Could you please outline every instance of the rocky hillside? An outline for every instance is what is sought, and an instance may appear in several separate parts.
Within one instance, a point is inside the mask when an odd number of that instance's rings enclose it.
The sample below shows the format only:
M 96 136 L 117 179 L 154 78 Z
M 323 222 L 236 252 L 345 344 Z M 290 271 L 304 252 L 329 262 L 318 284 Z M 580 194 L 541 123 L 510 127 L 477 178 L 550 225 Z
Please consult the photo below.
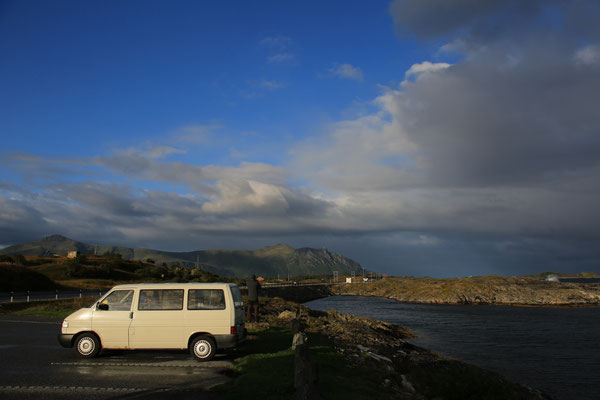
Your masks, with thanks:
M 446 304 L 502 304 L 525 305 L 563 305 L 596 304 L 600 303 L 600 283 L 560 283 L 525 277 L 484 276 L 480 277 L 447 279 L 415 278 L 408 277 L 398 278 L 393 278 L 362 284 L 337 285 L 332 289 L 336 294 L 383 297 L 405 302 Z
M 165 263 L 170 266 L 176 264 L 188 267 L 198 266 L 204 270 L 218 275 L 243 277 L 253 274 L 261 275 L 267 277 L 288 277 L 330 275 L 337 270 L 340 275 L 355 272 L 362 271 L 361 265 L 351 259 L 325 249 L 302 248 L 296 249 L 284 244 L 280 244 L 255 250 L 204 250 L 185 252 L 170 252 L 150 249 L 113 246 L 96 246 L 73 240 L 60 235 L 52 235 L 37 241 L 18 245 L 10 246 L 0 250 L 0 254 L 34 256 L 41 256 L 55 254 L 65 255 L 69 251 L 77 250 L 84 254 L 119 254 L 126 260 L 145 260 L 150 259 L 158 265 Z

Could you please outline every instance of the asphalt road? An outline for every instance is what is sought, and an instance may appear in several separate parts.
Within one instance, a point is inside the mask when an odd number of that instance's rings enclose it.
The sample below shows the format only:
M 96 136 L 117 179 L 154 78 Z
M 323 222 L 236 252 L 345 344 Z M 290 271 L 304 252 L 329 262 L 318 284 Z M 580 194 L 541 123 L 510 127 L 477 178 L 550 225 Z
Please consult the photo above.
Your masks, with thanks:
M 0 398 L 5 399 L 82 399 L 202 399 L 219 399 L 218 394 L 205 392 L 212 387 L 230 381 L 224 373 L 232 364 L 235 354 L 218 355 L 213 361 L 205 363 L 195 361 L 186 351 L 104 351 L 94 359 L 79 358 L 72 349 L 65 349 L 58 344 L 57 336 L 62 320 L 20 317 L 7 315 L 0 317 Z

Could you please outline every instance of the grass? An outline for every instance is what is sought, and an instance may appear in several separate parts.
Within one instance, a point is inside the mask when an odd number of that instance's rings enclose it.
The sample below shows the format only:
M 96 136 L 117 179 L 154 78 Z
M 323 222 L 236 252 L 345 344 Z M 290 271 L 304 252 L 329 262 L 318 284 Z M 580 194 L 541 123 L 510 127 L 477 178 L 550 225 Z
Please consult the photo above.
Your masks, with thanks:
M 294 394 L 294 352 L 291 348 L 292 335 L 290 329 L 272 328 L 268 330 L 250 332 L 246 351 L 249 354 L 237 360 L 234 370 L 236 377 L 233 384 L 220 388 L 226 399 L 281 399 L 292 398 Z M 309 360 L 317 365 L 319 377 L 318 390 L 323 399 L 343 398 L 349 400 L 372 399 L 386 399 L 390 396 L 379 385 L 379 372 L 365 367 L 350 366 L 344 356 L 336 350 L 330 340 L 323 335 L 308 333 Z
M 74 311 L 70 310 L 66 311 L 62 311 L 56 310 L 57 311 L 38 309 L 33 308 L 31 309 L 27 309 L 15 312 L 13 313 L 16 315 L 27 316 L 31 317 L 54 318 L 64 319 Z
M 233 384 L 226 387 L 225 396 L 228 400 L 241 398 L 250 399 L 278 399 L 290 397 L 294 393 L 293 378 L 293 364 L 294 354 L 291 348 L 291 332 L 287 330 L 274 328 L 269 330 L 256 332 L 249 332 L 249 338 L 246 348 L 248 355 L 237 360 L 234 370 L 237 376 Z
M 442 398 L 448 400 L 524 400 L 531 399 L 532 395 L 517 384 L 508 381 L 499 375 L 468 364 L 463 363 L 453 360 L 443 359 L 428 363 L 407 365 L 404 372 L 410 380 L 418 388 L 420 392 L 428 398 Z

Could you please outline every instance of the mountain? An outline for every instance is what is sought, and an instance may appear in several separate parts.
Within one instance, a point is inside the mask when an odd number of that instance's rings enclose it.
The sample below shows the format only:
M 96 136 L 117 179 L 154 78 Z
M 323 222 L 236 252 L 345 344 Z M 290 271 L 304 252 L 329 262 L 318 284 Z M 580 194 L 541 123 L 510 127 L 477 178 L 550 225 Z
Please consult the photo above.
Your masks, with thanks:
M 325 249 L 303 248 L 295 249 L 285 244 L 279 244 L 255 250 L 202 250 L 186 252 L 171 252 L 141 248 L 131 248 L 115 246 L 95 246 L 73 240 L 60 235 L 52 235 L 33 242 L 10 246 L 0 250 L 0 254 L 12 255 L 17 254 L 36 256 L 56 254 L 63 255 L 70 251 L 76 250 L 83 254 L 121 254 L 124 259 L 133 260 L 142 260 L 153 259 L 158 266 L 164 262 L 169 265 L 178 264 L 190 267 L 198 266 L 205 270 L 219 275 L 243 277 L 253 274 L 269 277 L 282 277 L 332 275 L 333 271 L 338 271 L 340 275 L 362 272 L 362 266 L 353 260 Z

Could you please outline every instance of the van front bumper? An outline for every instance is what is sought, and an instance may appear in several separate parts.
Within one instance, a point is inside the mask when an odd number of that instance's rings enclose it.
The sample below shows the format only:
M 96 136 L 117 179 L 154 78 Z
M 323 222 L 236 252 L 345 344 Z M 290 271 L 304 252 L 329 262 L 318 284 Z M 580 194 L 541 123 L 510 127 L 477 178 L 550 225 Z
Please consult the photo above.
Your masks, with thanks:
M 70 348 L 73 347 L 73 340 L 74 334 L 67 334 L 59 333 L 58 336 L 58 340 L 61 345 L 66 348 Z

